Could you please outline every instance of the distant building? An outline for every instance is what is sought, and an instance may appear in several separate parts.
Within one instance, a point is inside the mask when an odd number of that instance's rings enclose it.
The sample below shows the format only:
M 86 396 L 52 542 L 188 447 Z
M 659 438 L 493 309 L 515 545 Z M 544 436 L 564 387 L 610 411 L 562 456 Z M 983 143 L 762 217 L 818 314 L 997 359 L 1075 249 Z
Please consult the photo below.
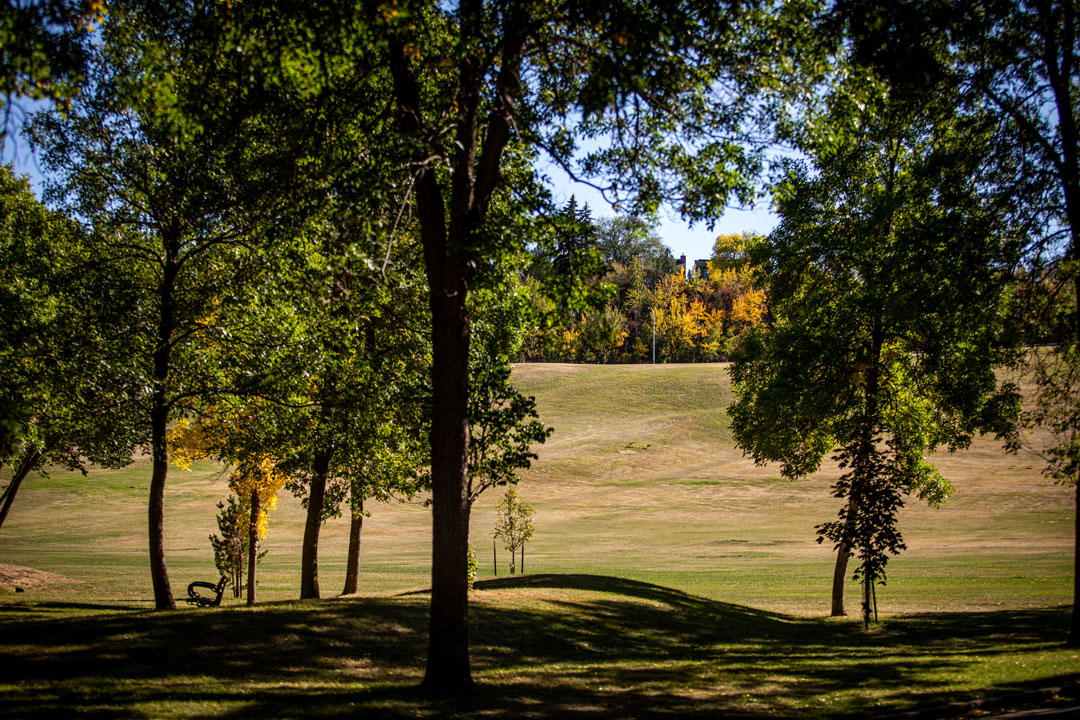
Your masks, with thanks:
M 709 274 L 708 267 L 708 259 L 699 259 L 694 261 L 689 271 L 704 279 L 708 279 Z M 684 278 L 688 276 L 687 259 L 685 254 L 680 256 L 676 263 L 676 271 L 682 274 Z

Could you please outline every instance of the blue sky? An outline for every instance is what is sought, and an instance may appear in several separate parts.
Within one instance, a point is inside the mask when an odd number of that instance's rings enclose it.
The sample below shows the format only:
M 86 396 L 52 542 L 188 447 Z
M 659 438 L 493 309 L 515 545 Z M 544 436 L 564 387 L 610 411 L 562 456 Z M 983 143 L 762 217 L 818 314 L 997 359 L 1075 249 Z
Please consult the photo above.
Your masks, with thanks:
M 658 233 L 675 258 L 685 254 L 689 260 L 704 259 L 711 257 L 713 243 L 717 235 L 751 231 L 761 234 L 768 234 L 780 221 L 771 211 L 767 199 L 755 208 L 743 210 L 730 208 L 716 223 L 712 231 L 708 230 L 702 222 L 692 226 L 680 219 L 675 212 L 662 208 L 660 215 L 661 222 Z M 544 168 L 551 178 L 554 198 L 558 205 L 566 204 L 572 194 L 580 205 L 587 202 L 594 218 L 612 216 L 617 214 L 595 189 L 587 185 L 573 182 L 560 170 L 550 165 Z
M 692 227 L 678 217 L 676 213 L 666 209 L 661 210 L 659 234 L 676 258 L 684 254 L 691 260 L 710 258 L 714 238 L 720 234 L 748 231 L 766 234 L 778 223 L 778 218 L 770 211 L 767 200 L 755 208 L 746 210 L 730 209 L 718 220 L 712 231 L 708 230 L 701 222 Z M 579 203 L 588 203 L 594 217 L 605 217 L 615 215 L 614 209 L 590 186 L 572 182 L 564 173 L 550 166 L 544 169 L 552 179 L 553 192 L 556 202 L 563 205 L 573 194 Z M 9 137 L 5 141 L 2 157 L 4 163 L 14 162 L 16 174 L 27 174 L 40 197 L 41 185 L 41 173 L 38 161 L 30 151 L 25 142 L 20 140 L 16 146 Z

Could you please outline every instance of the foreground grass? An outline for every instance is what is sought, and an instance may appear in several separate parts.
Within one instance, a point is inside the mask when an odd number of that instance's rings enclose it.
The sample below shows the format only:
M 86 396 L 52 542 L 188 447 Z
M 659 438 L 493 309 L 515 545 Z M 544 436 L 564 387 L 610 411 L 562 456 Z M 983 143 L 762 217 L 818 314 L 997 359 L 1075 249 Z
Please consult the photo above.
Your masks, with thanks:
M 992 440 L 978 440 L 970 451 L 936 458 L 957 493 L 941 510 L 910 501 L 899 519 L 909 549 L 889 563 L 889 583 L 877 592 L 883 623 L 866 634 L 856 621 L 826 619 L 834 553 L 815 542 L 815 525 L 835 517 L 837 502 L 829 492 L 835 467 L 793 483 L 748 461 L 732 443 L 724 410 L 731 396 L 723 366 L 615 366 L 531 365 L 517 368 L 514 380 L 537 398 L 542 418 L 557 429 L 518 490 L 538 511 L 524 578 L 505 578 L 507 555 L 499 551 L 499 578 L 493 577 L 490 530 L 499 493 L 483 495 L 473 514 L 472 535 L 483 579 L 473 596 L 472 633 L 476 693 L 460 700 L 427 697 L 417 690 L 426 654 L 427 596 L 415 593 L 429 582 L 430 512 L 421 499 L 374 506 L 364 526 L 361 596 L 297 604 L 304 511 L 287 493 L 272 516 L 259 585 L 260 606 L 250 611 L 230 597 L 222 609 L 152 613 L 145 531 L 149 466 L 29 479 L 0 535 L 0 561 L 57 573 L 71 580 L 25 587 L 0 586 L 0 717 L 264 717 L 560 717 L 719 716 L 858 717 L 1059 683 L 1080 672 L 1078 653 L 1062 649 L 1071 598 L 1072 492 L 1045 479 L 1033 457 L 1005 455 Z M 207 535 L 215 531 L 216 503 L 229 492 L 218 466 L 201 466 L 188 473 L 172 471 L 166 491 L 166 551 L 175 594 L 180 598 L 188 581 L 216 579 Z M 322 529 L 319 566 L 324 597 L 336 595 L 343 583 L 347 520 L 335 519 Z M 857 590 L 851 588 L 848 610 L 858 612 Z
M 597 575 L 539 575 L 485 582 L 473 595 L 473 656 L 477 690 L 460 698 L 432 697 L 418 690 L 425 648 L 426 595 L 343 599 L 317 603 L 281 602 L 258 607 L 160 613 L 47 602 L 0 608 L 0 716 L 9 717 L 346 717 L 712 717 L 860 717 L 1068 680 L 1077 669 L 1080 653 L 1059 646 L 1067 618 L 1065 609 L 931 614 L 887 623 L 867 634 L 855 623 L 793 617 L 711 600 L 656 585 Z

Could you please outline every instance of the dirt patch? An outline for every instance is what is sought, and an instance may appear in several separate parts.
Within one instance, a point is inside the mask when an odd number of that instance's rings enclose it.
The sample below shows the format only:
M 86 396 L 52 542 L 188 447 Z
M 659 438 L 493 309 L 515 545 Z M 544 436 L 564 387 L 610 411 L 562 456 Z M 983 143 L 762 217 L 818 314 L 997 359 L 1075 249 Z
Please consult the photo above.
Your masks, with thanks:
M 80 581 L 59 575 L 27 567 L 0 563 L 0 586 L 11 586 L 12 589 L 17 588 L 27 589 L 37 587 L 76 583 Z

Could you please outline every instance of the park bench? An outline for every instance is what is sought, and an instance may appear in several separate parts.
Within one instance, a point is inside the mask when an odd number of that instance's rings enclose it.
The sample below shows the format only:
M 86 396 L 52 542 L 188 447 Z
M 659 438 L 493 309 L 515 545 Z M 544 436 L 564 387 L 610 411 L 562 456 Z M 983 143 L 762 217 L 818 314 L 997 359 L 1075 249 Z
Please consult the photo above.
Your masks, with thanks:
M 216 607 L 220 605 L 225 586 L 229 583 L 228 578 L 223 576 L 216 585 L 212 583 L 203 581 L 197 581 L 190 583 L 187 590 L 188 596 L 185 600 L 188 604 L 192 604 L 201 607 Z M 201 594 L 197 592 L 196 588 L 201 588 L 209 590 L 214 593 L 213 597 Z

